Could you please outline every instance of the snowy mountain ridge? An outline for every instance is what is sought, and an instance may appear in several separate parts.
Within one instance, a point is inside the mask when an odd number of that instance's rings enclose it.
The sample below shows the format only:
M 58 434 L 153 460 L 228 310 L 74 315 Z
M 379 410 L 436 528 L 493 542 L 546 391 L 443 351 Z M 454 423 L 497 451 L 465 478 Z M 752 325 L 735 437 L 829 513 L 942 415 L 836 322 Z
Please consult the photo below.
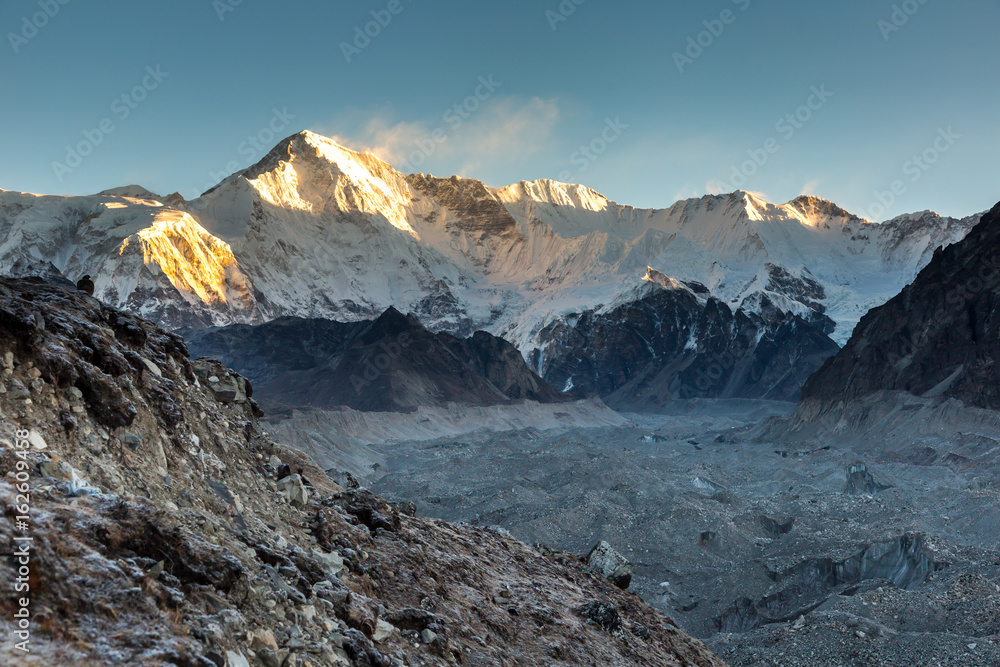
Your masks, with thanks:
M 416 314 L 429 328 L 463 334 L 481 328 L 511 340 L 526 355 L 538 345 L 537 333 L 548 324 L 583 311 L 609 307 L 650 282 L 684 287 L 753 313 L 775 308 L 823 323 L 834 339 L 843 343 L 862 314 L 898 293 L 930 259 L 935 248 L 961 240 L 980 216 L 959 220 L 925 212 L 877 224 L 867 222 L 820 198 L 802 197 L 778 206 L 744 192 L 681 201 L 666 209 L 640 209 L 616 203 L 585 186 L 542 180 L 491 188 L 476 180 L 402 174 L 373 155 L 355 152 L 309 131 L 284 139 L 256 165 L 229 177 L 194 201 L 158 196 L 135 185 L 85 197 L 40 196 L 0 190 L 0 272 L 20 274 L 58 271 L 73 279 L 89 272 L 94 278 L 99 297 L 172 327 L 261 322 L 283 315 L 352 321 L 373 318 L 390 306 Z

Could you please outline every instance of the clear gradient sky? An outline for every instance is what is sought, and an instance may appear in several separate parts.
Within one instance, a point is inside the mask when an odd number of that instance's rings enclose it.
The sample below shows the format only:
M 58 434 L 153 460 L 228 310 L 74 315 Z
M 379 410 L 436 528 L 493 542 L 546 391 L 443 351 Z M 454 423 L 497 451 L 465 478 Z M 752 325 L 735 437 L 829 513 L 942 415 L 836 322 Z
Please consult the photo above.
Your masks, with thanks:
M 5 0 L 0 6 L 0 189 L 80 195 L 135 182 L 162 194 L 178 191 L 190 199 L 230 172 L 251 165 L 282 137 L 306 128 L 338 139 L 349 147 L 371 149 L 397 167 L 411 160 L 414 171 L 476 177 L 495 187 L 525 179 L 550 178 L 586 184 L 621 203 L 663 208 L 678 199 L 741 186 L 780 203 L 810 192 L 877 219 L 926 208 L 957 217 L 986 209 L 1000 199 L 1000 0 L 842 0 L 838 2 L 739 0 L 618 1 L 586 0 L 507 0 L 501 3 L 433 0 L 372 0 L 361 2 L 226 0 L 135 1 L 131 0 Z M 356 37 L 375 17 L 386 25 L 369 25 L 370 43 Z M 84 157 L 66 156 L 83 142 Z

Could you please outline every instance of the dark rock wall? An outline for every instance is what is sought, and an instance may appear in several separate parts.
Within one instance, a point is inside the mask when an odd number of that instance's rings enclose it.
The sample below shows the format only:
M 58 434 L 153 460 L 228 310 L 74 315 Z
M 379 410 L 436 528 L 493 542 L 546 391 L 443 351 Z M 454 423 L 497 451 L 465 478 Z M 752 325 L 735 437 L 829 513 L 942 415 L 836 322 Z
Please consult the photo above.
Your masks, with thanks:
M 532 358 L 544 378 L 559 389 L 570 386 L 579 391 L 597 393 L 615 408 L 654 407 L 659 403 L 675 399 L 719 397 L 760 398 L 788 401 L 797 399 L 802 382 L 839 348 L 826 336 L 821 323 L 810 323 L 795 316 L 779 315 L 769 320 L 733 310 L 713 298 L 702 304 L 689 290 L 652 288 L 647 296 L 605 313 L 591 311 L 550 325 L 539 334 L 544 346 Z
M 469 405 L 492 405 L 518 400 L 553 402 L 567 399 L 530 370 L 519 353 L 509 342 L 481 331 L 466 339 L 430 332 L 416 319 L 390 309 L 374 321 L 345 324 L 331 321 L 284 318 L 259 326 L 240 325 L 190 333 L 193 354 L 218 357 L 251 380 L 259 397 L 266 402 L 326 408 L 344 406 L 367 411 L 409 411 L 421 406 L 440 406 L 452 402 Z
M 1000 407 L 1000 283 L 1000 207 L 999 203 L 963 241 L 936 252 L 931 262 L 902 293 L 864 316 L 844 349 L 807 380 L 802 393 L 803 401 L 813 405 L 852 400 L 882 390 L 899 390 L 918 395 L 953 397 L 975 406 L 994 409 Z

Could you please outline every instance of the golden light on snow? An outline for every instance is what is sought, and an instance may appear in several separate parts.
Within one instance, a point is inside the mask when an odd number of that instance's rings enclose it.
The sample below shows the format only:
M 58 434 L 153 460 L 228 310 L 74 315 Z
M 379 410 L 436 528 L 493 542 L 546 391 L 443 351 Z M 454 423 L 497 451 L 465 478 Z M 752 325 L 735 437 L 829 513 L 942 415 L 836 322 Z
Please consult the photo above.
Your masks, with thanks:
M 375 156 L 351 151 L 319 136 L 310 133 L 307 137 L 310 144 L 317 149 L 318 154 L 335 164 L 347 178 L 338 180 L 335 195 L 338 204 L 354 203 L 363 212 L 383 215 L 395 228 L 409 233 L 419 239 L 418 235 L 406 219 L 405 208 L 410 201 L 409 190 L 404 184 L 393 189 L 385 178 L 376 178 L 373 172 L 382 173 L 387 176 L 392 170 Z M 351 184 L 351 188 L 345 188 L 343 180 Z
M 148 266 L 156 266 L 180 293 L 193 295 L 205 305 L 217 305 L 229 303 L 230 298 L 231 282 L 235 280 L 245 291 L 245 282 L 229 245 L 211 235 L 187 214 L 183 214 L 179 217 L 157 220 L 149 227 L 134 234 L 141 244 L 144 263 Z M 120 248 L 119 254 L 123 254 L 130 242 L 127 238 Z
M 786 206 L 782 207 L 785 214 L 798 220 L 804 225 L 808 227 L 818 227 L 819 221 L 808 217 L 799 211 L 793 206 Z
M 408 186 L 397 176 L 398 183 L 391 183 L 384 179 L 375 177 L 372 172 L 384 172 L 388 175 L 390 168 L 373 156 L 350 151 L 318 136 L 306 134 L 317 155 L 333 166 L 320 180 L 313 173 L 310 178 L 301 178 L 292 162 L 282 162 L 278 168 L 262 174 L 249 182 L 264 200 L 277 207 L 308 211 L 319 216 L 330 209 L 353 210 L 384 217 L 395 229 L 406 232 L 419 240 L 419 236 L 409 223 L 405 212 L 411 200 Z
M 546 179 L 542 179 L 534 181 L 523 182 L 494 190 L 501 201 L 514 203 L 525 198 L 535 202 L 571 207 L 582 210 L 597 212 L 606 211 L 609 207 L 609 200 L 599 193 L 588 187 L 580 185 L 568 184 Z

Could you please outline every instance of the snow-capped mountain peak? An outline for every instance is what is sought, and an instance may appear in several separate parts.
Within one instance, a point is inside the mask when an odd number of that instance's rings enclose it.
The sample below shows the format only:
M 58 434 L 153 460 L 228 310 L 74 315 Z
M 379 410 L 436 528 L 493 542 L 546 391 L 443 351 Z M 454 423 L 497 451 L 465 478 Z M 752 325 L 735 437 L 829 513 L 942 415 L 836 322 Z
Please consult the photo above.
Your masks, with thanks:
M 150 201 L 160 201 L 160 196 L 141 186 L 133 184 L 126 186 L 109 189 L 98 193 L 98 196 L 113 197 L 124 197 L 134 199 Z
M 569 184 L 547 179 L 541 179 L 533 181 L 526 181 L 493 190 L 500 200 L 506 202 L 512 202 L 528 199 L 537 203 L 542 203 L 560 206 L 568 206 L 578 209 L 592 211 L 603 211 L 609 206 L 610 202 L 606 197 L 590 188 L 582 185 Z
M 409 188 L 401 175 L 372 154 L 353 151 L 317 134 L 306 131 L 287 137 L 255 165 L 230 177 L 204 195 L 203 207 L 215 209 L 211 200 L 231 194 L 232 189 L 241 193 L 240 183 L 244 180 L 260 199 L 277 208 L 305 211 L 321 216 L 328 209 L 336 211 L 355 211 L 372 215 L 381 215 L 398 229 L 415 235 L 407 220 L 405 212 L 411 198 Z
M 465 333 L 480 327 L 507 337 L 526 352 L 533 348 L 539 331 L 555 320 L 620 301 L 642 285 L 696 285 L 734 309 L 772 308 L 829 321 L 835 340 L 845 341 L 861 314 L 891 297 L 925 265 L 936 247 L 959 241 L 976 222 L 921 213 L 880 224 L 870 224 L 823 199 L 804 196 L 780 206 L 743 191 L 680 201 L 665 209 L 641 209 L 614 202 L 586 186 L 537 179 L 493 189 L 476 180 L 401 174 L 374 155 L 354 151 L 310 131 L 286 137 L 255 165 L 232 175 L 191 203 L 175 195 L 165 198 L 134 185 L 89 197 L 43 197 L 0 191 L 0 270 L 19 273 L 59 270 L 72 278 L 90 272 L 105 300 L 132 307 L 171 326 L 217 324 L 290 315 L 348 320 L 373 318 L 390 306 L 416 314 L 431 329 Z
M 857 222 L 861 219 L 828 200 L 810 195 L 802 195 L 787 203 L 786 206 L 800 213 L 804 224 L 814 226 L 819 221 L 837 221 L 843 224 L 853 221 Z

